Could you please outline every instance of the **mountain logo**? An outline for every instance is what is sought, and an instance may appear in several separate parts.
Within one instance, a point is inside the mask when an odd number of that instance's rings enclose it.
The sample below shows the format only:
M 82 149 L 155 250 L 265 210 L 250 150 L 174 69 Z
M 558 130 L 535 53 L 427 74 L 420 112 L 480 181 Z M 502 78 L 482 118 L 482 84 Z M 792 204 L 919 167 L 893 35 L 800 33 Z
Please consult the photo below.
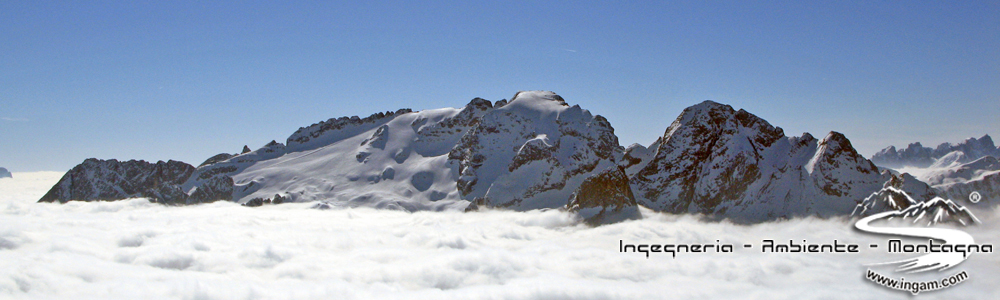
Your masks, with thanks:
M 942 272 L 950 269 L 967 260 L 972 253 L 992 253 L 992 244 L 977 244 L 971 235 L 959 229 L 931 227 L 938 225 L 949 224 L 960 227 L 978 225 L 982 222 L 966 208 L 946 199 L 936 197 L 927 201 L 913 203 L 905 207 L 894 207 L 898 209 L 873 214 L 863 218 L 855 223 L 855 227 L 862 232 L 897 237 L 888 241 L 888 253 L 923 253 L 918 257 L 873 264 L 869 265 L 897 265 L 895 272 L 908 274 L 935 271 Z M 919 292 L 937 290 L 949 287 L 968 279 L 968 274 L 964 271 L 939 280 L 927 281 L 907 281 L 903 278 L 894 279 L 868 269 L 866 279 L 888 288 L 907 291 L 915 295 Z M 927 239 L 926 243 L 917 243 L 905 242 L 899 238 Z M 882 223 L 888 223 L 888 226 L 874 226 Z M 889 197 L 890 202 L 896 203 Z

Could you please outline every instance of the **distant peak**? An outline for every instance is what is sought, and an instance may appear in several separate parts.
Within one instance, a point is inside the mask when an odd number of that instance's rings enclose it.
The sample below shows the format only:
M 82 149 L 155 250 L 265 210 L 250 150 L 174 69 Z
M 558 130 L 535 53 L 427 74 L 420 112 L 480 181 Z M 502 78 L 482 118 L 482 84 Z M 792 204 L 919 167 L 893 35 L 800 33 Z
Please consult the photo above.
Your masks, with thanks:
M 983 136 L 978 140 L 979 144 L 984 146 L 985 147 L 990 148 L 994 148 L 995 146 L 994 142 L 991 137 L 987 134 Z
M 839 132 L 835 131 L 832 131 L 828 133 L 828 134 L 823 140 L 827 142 L 833 141 L 839 143 L 847 143 L 849 146 L 850 142 L 845 135 Z
M 687 111 L 707 111 L 723 109 L 729 111 L 736 111 L 729 105 L 723 104 L 710 100 L 705 100 L 705 101 L 689 107 L 684 110 Z
M 508 102 L 511 103 L 518 101 L 554 101 L 559 103 L 564 106 L 569 106 L 562 97 L 555 93 L 551 91 L 543 91 L 537 90 L 535 91 L 520 91 Z
M 509 102 L 505 99 L 502 99 L 497 101 L 493 104 L 494 109 L 495 108 L 500 108 L 506 105 Z
M 830 154 L 844 153 L 850 156 L 859 156 L 848 138 L 844 135 L 836 131 L 830 131 L 818 144 L 825 149 Z M 874 165 L 872 165 L 873 169 Z
M 478 97 L 477 97 L 473 99 L 465 106 L 468 107 L 472 107 L 476 108 L 485 109 L 493 108 L 493 104 L 491 101 Z

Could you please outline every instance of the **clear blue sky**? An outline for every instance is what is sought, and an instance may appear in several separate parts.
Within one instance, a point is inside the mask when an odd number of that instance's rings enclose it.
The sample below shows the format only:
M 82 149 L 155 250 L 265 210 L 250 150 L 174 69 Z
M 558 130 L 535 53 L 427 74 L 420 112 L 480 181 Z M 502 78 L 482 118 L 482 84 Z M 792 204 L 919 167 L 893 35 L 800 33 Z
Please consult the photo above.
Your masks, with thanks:
M 177 159 L 196 165 L 217 152 L 238 152 L 245 143 L 255 149 L 274 139 L 281 142 L 298 128 L 333 117 L 360 115 L 406 107 L 418 109 L 462 106 L 475 96 L 497 101 L 529 89 L 551 90 L 611 121 L 623 145 L 653 142 L 685 107 L 710 99 L 748 110 L 795 136 L 807 131 L 819 137 L 832 130 L 843 132 L 866 157 L 883 147 L 917 141 L 933 144 L 989 134 L 1000 139 L 1000 1 L 793 1 L 782 2 L 730 1 L 483 2 L 267 1 L 73 1 L 16 1 L 0 1 L 0 165 L 14 171 L 67 170 L 88 157 L 155 160 Z

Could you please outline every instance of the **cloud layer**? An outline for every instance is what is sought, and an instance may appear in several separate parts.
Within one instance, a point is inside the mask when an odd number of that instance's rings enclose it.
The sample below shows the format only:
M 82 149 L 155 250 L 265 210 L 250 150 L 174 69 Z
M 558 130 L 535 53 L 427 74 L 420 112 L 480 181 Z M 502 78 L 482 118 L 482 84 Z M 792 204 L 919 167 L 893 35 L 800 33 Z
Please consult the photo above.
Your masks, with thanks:
M 695 217 L 656 214 L 646 211 L 646 219 L 593 228 L 583 225 L 572 215 L 557 211 L 459 213 L 455 212 L 405 212 L 364 209 L 316 210 L 309 203 L 246 208 L 228 202 L 184 207 L 163 207 L 140 199 L 112 202 L 53 204 L 33 203 L 60 177 L 59 173 L 14 173 L 14 178 L 0 179 L 0 297 L 27 298 L 192 299 L 360 299 L 383 298 L 424 299 L 571 299 L 754 298 L 758 299 L 827 298 L 909 298 L 909 294 L 881 288 L 863 279 L 864 265 L 900 258 L 880 250 L 866 250 L 859 254 L 826 254 L 760 253 L 758 248 L 742 250 L 742 243 L 760 244 L 761 239 L 792 240 L 814 243 L 885 243 L 885 238 L 854 232 L 848 219 L 803 219 L 746 226 L 702 221 Z M 997 299 L 1000 295 L 1000 254 L 977 254 L 953 270 L 927 275 L 932 280 L 966 269 L 972 278 L 953 288 L 919 295 L 923 298 Z M 679 253 L 675 259 L 665 253 L 618 253 L 620 240 L 626 243 L 729 243 L 737 245 L 732 253 Z M 968 231 L 981 243 L 1000 244 L 1000 211 L 995 208 L 979 213 L 985 225 Z M 919 281 L 920 274 L 896 275 Z

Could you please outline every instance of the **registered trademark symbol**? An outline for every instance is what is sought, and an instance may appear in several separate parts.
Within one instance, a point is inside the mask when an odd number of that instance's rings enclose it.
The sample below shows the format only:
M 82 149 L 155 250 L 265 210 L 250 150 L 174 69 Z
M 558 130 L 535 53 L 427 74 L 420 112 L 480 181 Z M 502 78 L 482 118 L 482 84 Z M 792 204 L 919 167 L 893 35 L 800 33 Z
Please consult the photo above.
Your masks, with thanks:
M 969 200 L 973 203 L 978 203 L 981 199 L 982 197 L 978 191 L 973 191 L 969 196 Z

